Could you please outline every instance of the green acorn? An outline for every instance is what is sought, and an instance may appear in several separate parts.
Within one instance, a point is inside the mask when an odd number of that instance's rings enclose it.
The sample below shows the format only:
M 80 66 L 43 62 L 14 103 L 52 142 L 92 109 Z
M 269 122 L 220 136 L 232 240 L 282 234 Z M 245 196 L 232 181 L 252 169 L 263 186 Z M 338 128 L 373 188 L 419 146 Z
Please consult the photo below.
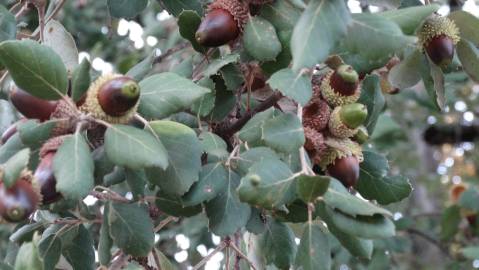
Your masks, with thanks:
M 323 97 L 328 103 L 330 105 L 333 107 L 344 105 L 356 102 L 359 98 L 361 90 L 360 87 L 359 74 L 351 67 L 353 66 L 343 64 L 338 67 L 335 71 L 331 71 L 326 74 L 321 83 L 320 89 Z
M 331 115 L 330 120 L 328 124 L 329 130 L 333 136 L 340 138 L 348 138 L 354 136 L 357 132 L 359 126 L 366 120 L 367 116 L 367 108 L 363 104 L 357 103 L 353 103 L 342 106 L 339 106 L 334 109 Z
M 369 135 L 368 131 L 365 126 L 361 126 L 357 129 L 357 133 L 354 135 L 353 140 L 359 143 L 359 144 L 363 144 L 369 139 Z
M 455 46 L 460 40 L 458 28 L 453 21 L 446 17 L 441 16 L 437 14 L 431 14 L 424 22 L 417 34 L 419 40 L 418 43 L 420 46 L 422 51 L 427 53 L 432 62 L 441 67 L 445 67 L 451 63 L 454 56 Z

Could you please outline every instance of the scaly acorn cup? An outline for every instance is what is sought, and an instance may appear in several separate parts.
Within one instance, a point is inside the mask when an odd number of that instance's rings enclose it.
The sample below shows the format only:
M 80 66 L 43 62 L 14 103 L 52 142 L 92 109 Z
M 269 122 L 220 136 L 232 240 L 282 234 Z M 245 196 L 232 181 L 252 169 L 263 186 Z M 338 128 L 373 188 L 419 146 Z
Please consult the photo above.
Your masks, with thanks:
M 236 39 L 242 31 L 248 19 L 249 13 L 248 4 L 242 1 L 232 0 L 217 0 L 208 6 L 208 13 L 202 21 L 195 35 L 197 42 L 201 45 L 207 47 L 216 47 L 224 45 Z
M 72 107 L 75 103 L 70 98 L 70 101 L 62 100 L 58 101 L 58 104 L 55 110 L 52 114 L 50 119 L 56 121 L 55 127 L 53 129 L 51 133 L 51 137 L 55 137 L 75 132 L 75 126 L 77 122 L 76 120 L 78 115 L 76 110 Z
M 417 34 L 419 40 L 418 43 L 420 46 L 422 51 L 427 53 L 432 62 L 441 67 L 445 67 L 451 63 L 454 55 L 455 46 L 460 40 L 458 28 L 453 21 L 446 17 L 441 16 L 437 14 L 432 14 L 425 20 Z
M 321 82 L 320 88 L 322 96 L 328 103 L 330 106 L 334 107 L 348 104 L 356 102 L 359 99 L 361 91 L 359 76 L 358 74 L 351 66 L 343 64 L 338 67 L 335 71 L 331 71 L 327 73 Z
M 363 104 L 357 103 L 354 103 L 342 106 L 339 106 L 334 109 L 332 113 L 328 124 L 330 133 L 334 136 L 340 138 L 347 138 L 352 137 L 356 134 L 358 130 L 357 128 L 366 120 L 367 116 L 367 108 Z
M 313 162 L 314 163 L 318 163 L 321 156 L 327 148 L 327 147 L 324 142 L 324 138 L 323 134 L 312 128 L 308 126 L 304 127 L 305 142 L 304 147 Z
M 359 178 L 359 164 L 364 160 L 363 156 L 361 146 L 348 138 L 344 139 L 328 137 L 325 142 L 327 148 L 319 158 L 319 162 L 315 162 L 315 164 L 319 165 L 323 171 L 342 182 L 347 187 L 354 186 Z
M 10 92 L 10 101 L 14 106 L 21 114 L 27 118 L 32 119 L 38 119 L 41 121 L 45 121 L 49 119 L 51 115 L 55 110 L 57 106 L 58 102 L 56 101 L 52 101 L 44 100 L 34 96 L 23 90 L 13 85 Z
M 314 98 L 303 108 L 303 124 L 316 130 L 316 131 L 320 131 L 326 128 L 328 124 L 331 114 L 331 110 L 328 104 L 323 100 L 319 98 Z
M 87 97 L 84 104 L 79 109 L 87 114 L 91 114 L 94 118 L 100 119 L 115 124 L 126 124 L 135 115 L 139 103 L 140 93 L 140 87 L 134 80 L 126 76 L 115 74 L 110 74 L 102 76 L 92 83 L 87 92 Z
M 40 150 L 40 162 L 34 173 L 33 180 L 34 184 L 38 187 L 42 196 L 42 202 L 44 205 L 53 203 L 61 199 L 62 195 L 56 191 L 56 181 L 53 170 L 53 160 L 57 150 L 63 142 L 65 137 L 61 136 L 62 137 L 56 137 L 49 140 L 44 144 Z
M 28 218 L 38 207 L 40 201 L 40 197 L 37 191 L 30 181 L 31 177 L 31 173 L 27 171 L 24 171 L 20 179 L 18 179 L 12 187 L 8 188 L 0 181 L 0 214 L 2 218 L 9 222 L 19 222 Z

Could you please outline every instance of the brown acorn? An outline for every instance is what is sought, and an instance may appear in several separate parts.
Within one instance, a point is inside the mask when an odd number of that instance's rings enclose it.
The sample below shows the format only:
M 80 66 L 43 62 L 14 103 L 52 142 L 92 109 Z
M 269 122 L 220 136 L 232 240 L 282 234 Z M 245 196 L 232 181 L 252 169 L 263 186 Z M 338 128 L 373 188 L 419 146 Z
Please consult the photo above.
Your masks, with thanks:
M 332 164 L 328 165 L 327 170 L 327 174 L 335 178 L 340 181 L 343 185 L 347 187 L 347 188 L 355 186 L 359 178 L 359 174 L 360 168 L 358 159 L 354 156 L 348 156 L 346 157 L 338 158 Z
M 248 19 L 249 14 L 248 5 L 242 1 L 222 0 L 217 0 L 210 4 L 208 8 L 209 11 L 201 23 L 195 35 L 197 42 L 201 45 L 207 47 L 216 47 L 227 44 L 227 43 L 236 39 L 242 31 Z
M 22 221 L 26 219 L 36 210 L 40 200 L 39 196 L 30 182 L 24 179 L 18 179 L 12 187 L 8 188 L 5 186 L 3 182 L 0 182 L 0 214 L 2 218 L 9 222 L 18 222 Z
M 17 87 L 13 86 L 10 92 L 10 101 L 21 114 L 27 118 L 32 119 L 38 119 L 41 121 L 45 121 L 49 119 L 51 115 L 55 110 L 58 103 L 57 101 L 51 101 L 40 99 Z
M 446 17 L 441 16 L 437 14 L 432 14 L 425 20 L 417 34 L 422 51 L 426 52 L 432 62 L 441 67 L 445 67 L 451 63 L 454 55 L 455 45 L 460 41 L 459 30 L 453 21 Z
M 140 93 L 140 86 L 131 78 L 126 76 L 115 74 L 110 74 L 104 75 L 94 81 L 87 92 L 87 97 L 84 103 L 80 108 L 83 112 L 90 114 L 95 118 L 103 120 L 111 123 L 120 124 L 128 123 L 135 114 L 139 103 Z
M 61 199 L 62 195 L 56 191 L 56 180 L 54 175 L 53 166 L 53 160 L 55 156 L 57 150 L 61 145 L 63 143 L 64 137 L 55 137 L 46 142 L 42 147 L 40 151 L 40 162 L 35 171 L 33 177 L 34 184 L 38 187 L 42 196 L 42 204 L 49 204 L 57 201 Z
M 321 82 L 320 88 L 322 96 L 332 107 L 340 106 L 356 102 L 359 98 L 361 89 L 360 88 L 360 82 L 358 73 L 351 66 L 343 64 L 339 66 L 336 70 L 328 72 L 325 76 Z

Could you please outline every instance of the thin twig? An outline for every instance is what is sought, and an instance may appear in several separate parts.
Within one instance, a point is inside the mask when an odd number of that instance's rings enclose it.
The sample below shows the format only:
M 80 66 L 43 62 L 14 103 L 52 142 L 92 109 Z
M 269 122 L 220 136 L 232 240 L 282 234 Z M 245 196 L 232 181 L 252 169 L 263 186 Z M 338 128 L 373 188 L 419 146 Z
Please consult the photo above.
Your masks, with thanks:
M 419 230 L 412 228 L 408 228 L 406 231 L 407 233 L 412 234 L 419 236 L 434 245 L 443 253 L 448 257 L 450 258 L 451 256 L 447 248 L 442 245 L 438 240 Z
M 128 256 L 122 252 L 121 252 L 114 262 L 111 265 L 108 269 L 111 270 L 119 270 L 123 268 L 123 267 L 126 263 L 128 259 Z
M 155 262 L 156 266 L 157 264 L 157 269 L 159 270 L 163 270 L 161 268 L 161 264 L 158 254 L 156 250 L 156 248 L 153 248 L 152 252 Z
M 225 270 L 230 270 L 230 251 L 229 247 L 226 248 L 225 261 Z
M 154 232 L 158 232 L 159 231 L 164 227 L 171 222 L 175 222 L 179 220 L 178 219 L 177 217 L 170 216 L 160 222 L 154 229 Z
M 192 44 L 188 42 L 184 42 L 177 45 L 176 46 L 169 49 L 164 53 L 161 54 L 154 59 L 153 64 L 157 64 L 161 62 L 168 57 L 184 49 L 189 47 Z
M 200 262 L 193 267 L 192 270 L 197 270 L 201 268 L 204 265 L 216 254 L 224 249 L 227 245 L 223 242 L 221 242 L 221 244 L 214 250 L 209 254 L 203 258 Z
M 250 265 L 253 270 L 257 270 L 256 269 L 254 265 L 245 254 L 243 254 L 241 250 L 233 243 L 231 242 L 229 246 L 235 251 L 237 255 L 238 255 L 242 258 Z

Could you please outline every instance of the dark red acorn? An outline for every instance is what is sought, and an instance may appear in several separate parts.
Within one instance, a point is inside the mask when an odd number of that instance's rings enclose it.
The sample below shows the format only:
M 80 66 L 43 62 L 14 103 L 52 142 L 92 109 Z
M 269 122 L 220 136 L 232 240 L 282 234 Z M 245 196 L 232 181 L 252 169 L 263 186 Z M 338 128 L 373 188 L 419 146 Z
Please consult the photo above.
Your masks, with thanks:
M 240 30 L 236 21 L 233 15 L 228 11 L 224 9 L 214 9 L 208 13 L 202 21 L 197 31 L 195 36 L 198 43 L 203 46 L 208 47 L 216 47 L 227 44 L 229 42 L 236 39 L 240 35 Z
M 103 111 L 108 115 L 117 117 L 122 116 L 125 114 L 136 105 L 140 97 L 140 88 L 138 84 L 131 78 L 126 76 L 121 76 L 112 79 L 104 83 L 100 88 L 98 92 L 98 101 Z
M 331 88 L 336 92 L 344 96 L 351 96 L 355 94 L 358 88 L 359 84 L 359 76 L 352 66 L 348 65 L 340 65 L 334 72 L 331 76 L 330 83 Z
M 49 152 L 43 156 L 34 174 L 34 180 L 38 186 L 42 195 L 42 204 L 49 204 L 57 201 L 62 198 L 62 195 L 56 191 L 56 181 L 53 170 L 53 159 L 56 152 Z
M 444 35 L 440 35 L 433 38 L 425 45 L 425 50 L 432 62 L 441 67 L 445 67 L 449 65 L 452 61 L 454 56 L 455 46 L 453 40 L 448 36 Z
M 0 184 L 0 214 L 6 221 L 11 222 L 18 222 L 22 221 L 26 219 L 36 210 L 40 200 L 39 195 L 35 191 L 31 183 L 23 179 L 19 179 L 12 187 L 6 188 L 2 181 Z
M 341 182 L 344 186 L 349 187 L 355 186 L 359 178 L 359 174 L 360 170 L 359 163 L 358 159 L 354 156 L 349 156 L 334 160 L 336 161 L 332 164 L 328 165 L 327 169 L 327 173 Z
M 14 86 L 10 93 L 10 100 L 11 102 L 19 112 L 27 118 L 34 119 L 38 119 L 41 121 L 45 121 L 49 119 L 51 115 L 55 110 L 58 102 L 45 100 L 38 98 L 19 88 Z

